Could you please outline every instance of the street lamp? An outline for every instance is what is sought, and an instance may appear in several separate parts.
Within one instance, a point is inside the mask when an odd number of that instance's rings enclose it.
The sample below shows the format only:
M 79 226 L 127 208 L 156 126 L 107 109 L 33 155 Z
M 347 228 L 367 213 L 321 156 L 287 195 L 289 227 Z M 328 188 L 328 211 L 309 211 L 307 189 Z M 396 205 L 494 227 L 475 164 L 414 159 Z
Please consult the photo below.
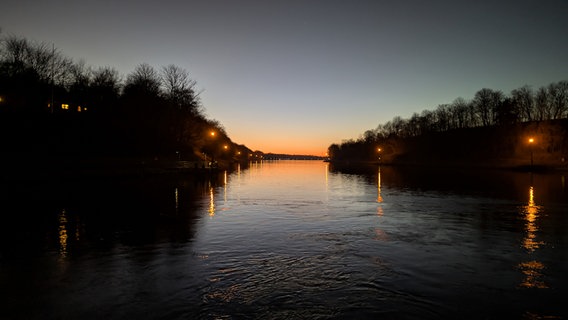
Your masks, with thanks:
M 533 163 L 533 149 L 534 137 L 533 139 L 532 137 L 528 139 L 529 146 L 530 150 L 530 155 L 531 167 L 532 169 Z
M 381 159 L 381 153 L 382 149 L 379 147 L 380 148 L 377 148 L 378 158 L 379 162 Z
M 210 165 L 214 163 L 215 161 L 215 157 L 216 153 L 218 153 L 215 149 L 217 144 L 216 143 L 217 137 L 216 139 L 217 132 L 213 129 L 209 129 L 206 134 L 206 136 L 210 139 L 206 139 L 206 141 L 204 141 L 204 145 L 202 148 L 204 152 L 203 153 L 205 157 L 205 161 L 207 162 L 207 156 L 206 151 L 209 155 L 210 161 Z

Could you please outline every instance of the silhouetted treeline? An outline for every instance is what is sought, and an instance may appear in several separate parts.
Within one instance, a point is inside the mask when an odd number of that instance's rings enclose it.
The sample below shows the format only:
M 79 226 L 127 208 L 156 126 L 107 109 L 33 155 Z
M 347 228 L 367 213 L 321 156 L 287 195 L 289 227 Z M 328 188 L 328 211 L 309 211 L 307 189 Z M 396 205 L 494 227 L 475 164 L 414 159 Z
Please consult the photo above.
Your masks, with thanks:
M 235 159 L 251 154 L 246 146 L 233 144 L 220 123 L 205 116 L 195 81 L 191 79 L 187 71 L 175 65 L 168 65 L 157 69 L 145 63 L 139 64 L 124 80 L 115 68 L 107 66 L 94 68 L 88 66 L 82 61 L 76 62 L 65 56 L 50 44 L 33 42 L 16 36 L 6 36 L 0 39 L 0 119 L 3 153 L 26 153 L 41 156 L 47 155 L 56 156 L 70 154 L 100 156 L 174 157 L 191 160 L 200 158 Z
M 432 110 L 425 110 L 420 113 L 414 113 L 408 120 L 398 116 L 372 130 L 368 130 L 357 140 L 348 140 L 338 144 L 333 144 L 327 149 L 331 160 L 352 160 L 375 161 L 382 157 L 396 154 L 400 158 L 412 154 L 415 149 L 427 145 L 433 154 L 435 148 L 447 148 L 454 145 L 458 148 L 437 150 L 438 154 L 444 152 L 447 157 L 469 157 L 475 153 L 475 149 L 466 150 L 468 144 L 460 146 L 458 136 L 464 144 L 466 136 L 484 133 L 484 137 L 490 139 L 494 137 L 489 132 L 504 134 L 507 130 L 515 132 L 519 135 L 527 135 L 518 128 L 527 128 L 527 123 L 554 122 L 554 132 L 561 132 L 555 128 L 560 124 L 564 127 L 567 122 L 559 120 L 568 118 L 568 81 L 561 81 L 541 87 L 535 91 L 530 87 L 526 86 L 513 90 L 507 96 L 502 91 L 485 88 L 479 90 L 471 100 L 457 98 L 450 104 L 443 104 Z M 560 152 L 568 142 L 557 139 L 548 148 Z M 440 144 L 441 137 L 449 137 L 453 134 L 453 144 Z M 420 156 L 428 156 L 428 151 L 424 149 Z M 494 142 L 486 140 L 480 143 L 489 144 Z M 540 125 L 540 131 L 546 130 Z M 506 149 L 511 146 L 501 146 Z

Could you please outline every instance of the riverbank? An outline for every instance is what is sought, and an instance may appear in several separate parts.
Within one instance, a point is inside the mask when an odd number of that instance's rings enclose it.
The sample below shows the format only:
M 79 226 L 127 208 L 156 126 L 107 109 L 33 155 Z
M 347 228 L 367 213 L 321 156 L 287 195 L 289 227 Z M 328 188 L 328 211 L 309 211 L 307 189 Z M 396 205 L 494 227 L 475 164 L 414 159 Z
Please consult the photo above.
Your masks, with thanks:
M 337 145 L 329 150 L 332 162 L 339 160 L 350 162 L 362 160 L 367 161 L 375 161 L 380 160 L 384 164 L 436 167 L 459 167 L 496 168 L 522 170 L 568 170 L 568 119 L 548 120 L 496 126 L 465 128 L 441 132 L 431 132 L 414 136 L 391 136 L 384 138 L 362 140 L 341 145 Z
M 568 172 L 568 165 L 561 166 L 537 164 L 513 164 L 504 162 L 488 163 L 479 162 L 475 163 L 467 162 L 442 162 L 398 161 L 376 161 L 354 160 L 329 160 L 330 165 L 337 168 L 348 167 L 388 166 L 403 168 L 405 167 L 412 168 L 437 169 L 478 169 L 499 170 L 529 172 Z
M 221 161 L 214 163 L 201 160 L 194 161 L 182 160 L 138 158 L 97 158 L 75 157 L 49 157 L 37 158 L 13 154 L 11 155 L 3 155 L 0 164 L 2 170 L 1 179 L 6 180 L 13 180 L 83 178 L 112 177 L 140 177 L 158 175 L 190 175 L 198 177 L 207 177 L 226 170 L 231 170 L 235 164 L 227 161 Z

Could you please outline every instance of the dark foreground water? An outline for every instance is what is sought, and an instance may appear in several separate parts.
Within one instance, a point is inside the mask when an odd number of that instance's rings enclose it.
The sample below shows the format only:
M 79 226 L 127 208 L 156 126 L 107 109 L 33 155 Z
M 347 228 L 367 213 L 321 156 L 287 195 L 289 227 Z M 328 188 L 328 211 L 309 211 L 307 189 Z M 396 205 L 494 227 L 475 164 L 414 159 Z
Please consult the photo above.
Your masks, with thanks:
M 189 177 L 138 177 L 126 179 L 87 179 L 4 181 L 0 209 L 0 319 L 432 319 L 446 318 L 499 319 L 567 318 L 568 312 L 568 193 L 564 173 L 538 174 L 495 171 L 442 171 L 381 167 L 339 169 L 318 161 L 263 162 L 209 179 L 193 179 Z

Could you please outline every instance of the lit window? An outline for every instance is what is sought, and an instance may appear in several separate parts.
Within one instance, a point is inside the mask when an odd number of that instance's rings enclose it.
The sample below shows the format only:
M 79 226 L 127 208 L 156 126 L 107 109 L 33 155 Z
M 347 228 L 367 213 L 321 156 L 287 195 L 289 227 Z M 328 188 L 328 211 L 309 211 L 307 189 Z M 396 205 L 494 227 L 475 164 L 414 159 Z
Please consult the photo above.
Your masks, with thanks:
M 61 106 L 62 110 L 68 110 L 69 109 L 69 105 L 67 104 L 62 104 Z

